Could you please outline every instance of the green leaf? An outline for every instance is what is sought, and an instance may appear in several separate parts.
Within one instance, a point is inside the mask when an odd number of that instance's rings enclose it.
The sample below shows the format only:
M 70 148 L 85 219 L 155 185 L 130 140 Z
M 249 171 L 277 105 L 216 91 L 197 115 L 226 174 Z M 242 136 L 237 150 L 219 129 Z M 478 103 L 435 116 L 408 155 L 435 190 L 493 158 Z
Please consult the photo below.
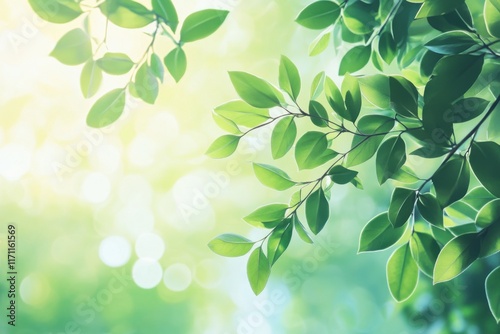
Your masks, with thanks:
M 283 219 L 288 208 L 287 204 L 270 204 L 257 209 L 247 216 L 243 218 L 246 222 L 256 227 L 263 228 L 273 228 L 279 224 Z
M 324 86 L 326 98 L 329 104 L 334 111 L 342 118 L 346 119 L 350 117 L 346 109 L 344 104 L 344 100 L 340 91 L 337 86 L 334 82 L 330 77 L 326 77 Z
M 441 249 L 437 242 L 435 241 L 433 237 L 428 234 L 416 232 L 414 232 L 411 237 L 410 242 L 410 247 L 413 258 L 422 272 L 432 278 L 434 268 L 436 261 Z
M 432 142 L 430 142 L 424 146 L 419 148 L 414 151 L 411 152 L 410 155 L 415 155 L 424 158 L 429 159 L 436 158 L 440 157 L 449 153 L 449 148 L 438 146 L 437 146 Z
M 486 23 L 486 27 L 489 34 L 495 37 L 500 38 L 500 3 L 496 0 L 486 0 L 484 6 L 484 18 Z
M 485 287 L 487 298 L 491 313 L 492 313 L 498 323 L 500 323 L 500 291 L 498 288 L 498 282 L 500 282 L 500 267 L 495 268 L 487 277 L 485 283 Z
M 313 243 L 313 241 L 298 218 L 297 214 L 294 214 L 292 219 L 293 219 L 295 229 L 300 238 L 305 242 L 311 244 Z
M 307 198 L 305 211 L 308 225 L 311 231 L 316 235 L 323 229 L 328 220 L 329 216 L 329 205 L 324 192 L 321 187 L 315 191 Z
M 355 177 L 350 183 L 354 185 L 357 189 L 363 190 L 364 188 L 362 183 L 359 177 Z
M 179 22 L 177 12 L 174 5 L 171 0 L 152 0 L 152 7 L 154 12 L 163 19 L 172 30 L 175 33 L 177 27 Z
M 366 224 L 361 233 L 359 243 L 358 253 L 376 251 L 387 249 L 396 243 L 403 235 L 406 229 L 406 225 L 395 229 L 389 220 L 388 215 L 385 211 L 375 217 Z
M 434 269 L 433 276 L 433 280 L 434 284 L 442 282 L 448 281 L 459 275 L 469 267 L 478 257 L 480 249 L 479 240 L 476 233 L 467 233 L 454 238 L 445 245 L 438 256 Z
M 369 137 L 363 136 L 354 136 L 351 146 L 352 151 L 347 155 L 347 166 L 354 166 L 362 163 L 370 159 L 377 151 L 384 138 L 383 134 Z M 367 115 L 360 119 L 357 125 L 358 128 L 363 134 L 368 135 L 383 133 L 390 131 L 394 125 L 394 119 L 386 116 L 378 115 Z
M 404 188 L 395 188 L 392 195 L 389 208 L 388 215 L 390 221 L 395 228 L 405 225 L 411 215 L 412 214 L 416 198 L 415 190 Z
M 101 11 L 111 22 L 120 27 L 127 28 L 141 28 L 151 23 L 156 19 L 153 13 L 141 4 L 131 0 L 107 0 L 99 6 Z
M 406 166 L 402 166 L 398 171 L 391 176 L 391 179 L 393 179 L 399 182 L 410 184 L 418 182 L 420 180 L 410 168 Z
M 212 116 L 216 124 L 222 129 L 229 133 L 234 134 L 242 134 L 241 130 L 238 127 L 233 121 L 214 112 L 213 114 L 212 112 Z
M 301 80 L 299 72 L 297 68 L 293 62 L 287 57 L 282 55 L 281 57 L 279 69 L 279 84 L 280 88 L 284 90 L 293 100 L 297 99 L 299 95 L 301 87 Z
M 490 192 L 497 197 L 500 197 L 500 179 L 498 176 L 498 166 L 500 166 L 500 145 L 494 142 L 489 141 L 485 142 L 473 142 L 470 155 L 470 163 L 475 175 L 484 187 Z
M 102 71 L 93 60 L 89 60 L 85 65 L 82 70 L 80 81 L 80 85 L 82 93 L 85 98 L 89 98 L 93 96 L 98 90 L 101 84 L 102 80 Z
M 111 124 L 117 120 L 123 112 L 125 107 L 126 98 L 125 89 L 115 89 L 107 93 L 97 100 L 91 108 L 87 117 L 86 121 L 88 126 L 95 128 L 99 128 L 104 127 Z
M 260 78 L 244 72 L 240 72 L 232 71 L 234 72 L 229 72 L 230 78 L 234 87 L 238 94 L 244 101 L 253 106 L 259 108 L 271 108 L 276 106 L 280 106 L 284 99 L 283 94 L 266 81 Z
M 430 136 L 432 138 L 430 143 L 441 144 L 445 144 L 452 141 L 451 140 L 453 133 L 453 123 L 446 120 L 445 116 L 448 111 L 452 109 L 451 105 L 443 101 L 432 100 L 431 102 L 426 103 L 423 107 L 422 114 L 422 118 L 424 129 Z
M 343 21 L 346 27 L 353 33 L 359 35 L 363 35 L 371 33 L 373 29 L 378 23 L 372 15 L 372 7 L 364 2 L 359 1 L 357 2 L 349 2 L 347 6 L 344 8 L 343 15 Z
M 379 184 L 383 184 L 390 178 L 403 166 L 406 161 L 406 146 L 404 140 L 399 136 L 395 137 L 392 137 L 386 140 L 380 147 L 377 154 L 376 161 L 376 168 L 377 176 Z
M 250 251 L 254 244 L 252 241 L 239 235 L 233 234 L 222 234 L 210 241 L 208 245 L 211 250 L 215 253 L 222 256 L 231 257 L 237 257 L 242 256 L 246 254 Z
M 496 199 L 489 202 L 479 210 L 476 219 L 476 225 L 482 228 L 485 228 L 496 222 L 500 221 L 500 199 Z
M 182 26 L 180 34 L 181 40 L 183 42 L 190 42 L 202 39 L 214 33 L 222 24 L 225 20 L 229 12 L 226 10 L 206 9 L 191 14 L 186 18 Z
M 152 73 L 162 82 L 163 82 L 164 76 L 164 68 L 162 62 L 160 58 L 156 53 L 152 53 L 150 59 L 150 65 Z
M 287 117 L 282 119 L 277 123 L 272 132 L 271 139 L 271 147 L 273 159 L 278 159 L 282 157 L 290 150 L 294 143 L 296 138 L 297 132 L 297 128 L 293 117 Z
M 326 72 L 322 71 L 315 76 L 311 84 L 310 95 L 310 99 L 317 99 L 323 91 L 324 89 L 325 73 Z
M 432 74 L 437 63 L 444 55 L 435 53 L 429 50 L 427 50 L 424 54 L 421 61 L 420 66 L 420 74 L 424 77 L 430 77 Z
M 208 149 L 206 153 L 209 157 L 216 159 L 225 158 L 229 156 L 234 153 L 238 145 L 239 141 L 241 137 L 234 135 L 223 135 L 215 140 Z
M 466 194 L 469 185 L 470 175 L 469 165 L 464 157 L 455 156 L 448 161 L 438 169 L 438 171 L 433 175 L 432 180 L 436 191 L 437 199 L 443 208 L 460 199 Z
M 179 82 L 184 75 L 186 71 L 187 66 L 187 62 L 186 55 L 184 51 L 181 47 L 177 47 L 169 52 L 164 59 L 164 63 L 167 69 L 176 82 Z
M 380 56 L 377 52 L 378 51 L 372 51 L 371 59 L 372 63 L 376 69 L 377 69 L 382 72 L 384 71 L 381 57 Z
M 83 12 L 77 2 L 75 2 L 64 0 L 28 0 L 29 3 L 34 12 L 41 18 L 46 21 L 53 23 L 66 23 L 71 21 L 75 19 L 80 16 Z
M 343 57 L 340 64 L 339 71 L 339 75 L 344 75 L 347 73 L 352 73 L 356 72 L 361 69 L 367 64 L 370 59 L 371 51 L 371 45 L 365 46 L 359 45 L 361 46 L 356 46 L 350 49 Z
M 309 56 L 315 56 L 320 54 L 324 51 L 325 51 L 328 46 L 331 39 L 331 33 L 330 32 L 320 35 L 310 44 L 309 49 Z
M 480 238 L 480 244 L 481 248 L 479 256 L 482 257 L 487 257 L 500 252 L 500 223 L 496 222 L 488 227 L 483 231 L 481 231 Z
M 341 89 L 344 96 L 345 105 L 347 110 L 348 117 L 346 119 L 352 122 L 356 121 L 361 109 L 362 101 L 360 88 L 359 83 L 357 78 L 350 75 L 346 74 L 343 81 Z
M 396 113 L 402 116 L 414 118 L 418 117 L 418 94 L 417 90 L 413 84 L 408 80 L 403 77 L 399 76 L 392 76 L 389 78 L 390 94 L 390 101 L 392 106 Z
M 140 98 L 145 102 L 150 104 L 154 104 L 158 96 L 159 92 L 159 85 L 158 80 L 153 72 L 147 63 L 143 63 L 139 68 L 135 76 L 135 88 Z
M 429 17 L 441 15 L 449 12 L 456 9 L 463 4 L 466 0 L 438 0 L 440 1 L 432 0 L 425 0 L 416 16 L 416 19 Z
M 255 174 L 259 181 L 264 185 L 271 188 L 281 191 L 288 189 L 295 185 L 295 184 L 285 172 L 278 168 L 270 165 L 254 163 L 253 166 Z
M 390 109 L 390 95 L 389 78 L 384 75 L 377 74 L 375 75 L 364 77 L 359 80 L 360 85 L 362 94 L 364 98 L 376 107 L 380 109 Z
M 417 206 L 420 213 L 425 220 L 431 224 L 440 228 L 443 228 L 443 210 L 441 206 L 435 197 L 430 193 L 426 193 L 424 194 L 420 194 L 418 199 Z
M 70 31 L 60 38 L 50 55 L 65 65 L 78 65 L 84 63 L 92 57 L 92 48 L 90 38 L 82 29 L 77 28 Z
M 388 30 L 380 35 L 378 46 L 378 49 L 381 57 L 384 61 L 386 64 L 390 65 L 396 56 L 397 54 L 397 46 L 392 35 Z
M 452 31 L 446 32 L 434 38 L 425 44 L 428 49 L 436 53 L 441 54 L 449 55 L 458 54 L 464 52 L 472 47 L 476 46 L 479 44 L 476 40 L 473 35 L 467 32 L 458 30 L 456 31 Z
M 467 55 L 453 55 L 444 57 L 438 61 L 431 78 L 425 87 L 424 98 L 424 102 L 428 103 L 432 101 L 438 101 L 440 105 L 452 102 L 463 95 L 472 86 L 479 76 L 484 62 L 483 57 Z
M 261 124 L 268 120 L 269 120 L 269 111 L 266 109 L 256 108 L 251 106 L 243 101 L 231 101 L 216 108 L 214 111 L 218 114 L 232 121 L 236 124 L 252 128 Z
M 312 29 L 323 29 L 335 23 L 340 14 L 340 7 L 335 3 L 331 1 L 316 1 L 309 5 L 300 12 L 295 21 L 299 24 L 307 28 Z
M 254 250 L 251 254 L 248 261 L 247 266 L 247 274 L 251 287 L 253 291 L 256 295 L 260 294 L 264 289 L 266 285 L 270 275 L 270 266 L 269 261 L 263 251 L 261 246 Z
M 310 131 L 303 135 L 298 141 L 295 148 L 295 159 L 300 170 L 315 168 L 334 158 L 337 154 L 332 150 L 327 148 L 328 144 L 325 133 L 313 131 Z
M 337 184 L 345 184 L 349 183 L 357 176 L 358 172 L 353 170 L 351 170 L 339 165 L 336 165 L 331 168 L 328 173 L 329 176 L 332 181 Z
M 324 108 L 322 104 L 312 99 L 309 103 L 309 110 L 310 118 L 313 124 L 319 127 L 327 127 L 328 125 L 328 113 L 326 109 Z
M 453 123 L 461 123 L 466 122 L 473 119 L 481 114 L 486 108 L 489 103 L 488 101 L 480 98 L 472 97 L 459 100 L 452 105 L 448 110 L 446 110 L 443 116 L 445 121 Z
M 418 281 L 418 267 L 411 254 L 409 244 L 405 244 L 393 252 L 387 263 L 387 279 L 390 292 L 394 299 L 399 302 L 405 301 L 412 295 L 416 288 Z
M 471 14 L 467 5 L 464 3 L 453 11 L 447 13 L 443 15 L 428 17 L 427 19 L 429 23 L 433 28 L 443 32 L 454 30 L 462 30 L 471 31 L 471 28 L 473 25 Z
M 272 266 L 279 258 L 284 252 L 287 248 L 291 240 L 293 229 L 293 225 L 290 218 L 287 223 L 277 227 L 272 233 L 269 238 L 267 246 L 268 252 L 267 251 L 269 261 Z
M 96 61 L 98 66 L 105 72 L 109 74 L 116 75 L 121 75 L 127 73 L 133 68 L 134 62 L 130 59 L 128 55 L 121 53 L 105 53 L 104 56 Z

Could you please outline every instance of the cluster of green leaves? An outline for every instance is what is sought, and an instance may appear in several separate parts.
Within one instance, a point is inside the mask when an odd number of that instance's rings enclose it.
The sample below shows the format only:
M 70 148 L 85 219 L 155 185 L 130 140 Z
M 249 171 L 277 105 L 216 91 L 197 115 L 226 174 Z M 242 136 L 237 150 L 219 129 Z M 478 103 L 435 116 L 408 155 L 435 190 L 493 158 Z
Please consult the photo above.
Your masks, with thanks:
M 99 91 L 103 78 L 103 74 L 116 75 L 129 74 L 129 78 L 124 87 L 112 90 L 99 97 L 90 110 L 86 121 L 89 126 L 98 128 L 110 125 L 118 119 L 125 109 L 127 93 L 150 104 L 155 102 L 159 93 L 159 85 L 164 79 L 165 67 L 177 83 L 184 76 L 187 66 L 186 54 L 183 48 L 184 44 L 196 41 L 211 35 L 220 27 L 228 14 L 226 10 L 207 9 L 190 14 L 182 23 L 178 39 L 175 36 L 179 23 L 177 11 L 171 0 L 151 0 L 151 8 L 147 8 L 143 5 L 132 0 L 105 0 L 96 4 L 83 1 L 53 0 L 29 0 L 30 5 L 41 18 L 54 23 L 67 23 L 85 15 L 83 27 L 73 29 L 60 38 L 50 55 L 66 65 L 83 65 L 80 80 L 81 91 L 85 98 L 91 98 Z M 120 27 L 131 29 L 154 27 L 151 37 L 151 41 L 140 59 L 133 61 L 127 54 L 108 51 L 107 40 L 108 22 Z M 97 11 L 106 17 L 106 29 L 101 39 L 92 35 L 88 13 Z M 166 36 L 173 42 L 174 48 L 162 58 L 153 48 L 158 35 Z
M 499 130 L 500 104 L 500 55 L 495 47 L 500 43 L 500 1 L 487 0 L 470 7 L 463 1 L 415 0 L 358 0 L 338 4 L 332 1 L 315 1 L 298 14 L 297 22 L 307 28 L 324 30 L 310 48 L 310 54 L 315 55 L 324 50 L 330 41 L 351 45 L 338 67 L 343 79 L 339 85 L 323 71 L 313 79 L 308 95 L 300 94 L 303 85 L 298 69 L 290 59 L 283 55 L 279 67 L 278 88 L 262 78 L 243 72 L 229 72 L 230 78 L 241 100 L 229 102 L 213 110 L 216 124 L 229 133 L 214 141 L 206 153 L 213 158 L 224 158 L 235 152 L 241 139 L 253 131 L 266 126 L 273 126 L 270 147 L 274 161 L 293 153 L 299 171 L 319 168 L 318 177 L 311 180 L 295 180 L 285 171 L 270 164 L 254 163 L 256 178 L 264 185 L 279 191 L 295 188 L 289 203 L 269 204 L 250 213 L 244 220 L 254 227 L 270 230 L 261 240 L 252 241 L 240 235 L 224 234 L 212 240 L 208 246 L 217 254 L 233 257 L 250 253 L 247 270 L 251 287 L 257 295 L 264 289 L 272 267 L 288 247 L 294 230 L 303 241 L 312 243 L 311 233 L 317 235 L 329 221 L 331 188 L 348 184 L 363 189 L 356 167 L 375 157 L 375 175 L 380 185 L 390 180 L 393 191 L 387 209 L 368 222 L 362 231 L 359 242 L 359 252 L 372 252 L 396 247 L 387 263 L 388 288 L 396 301 L 405 301 L 415 292 L 420 273 L 430 277 L 435 284 L 453 279 L 479 259 L 492 256 L 500 251 L 500 180 L 497 173 L 500 163 Z M 490 308 L 496 320 L 500 321 L 499 267 L 486 279 L 486 290 Z M 432 160 L 438 166 L 435 170 L 414 172 L 412 160 L 424 164 Z M 376 75 L 353 75 L 368 64 L 371 58 Z M 389 65 L 397 58 L 398 74 L 388 75 L 383 72 L 384 63 Z M 296 122 L 305 122 L 306 133 L 299 134 Z M 342 150 L 339 142 L 351 140 L 351 148 Z

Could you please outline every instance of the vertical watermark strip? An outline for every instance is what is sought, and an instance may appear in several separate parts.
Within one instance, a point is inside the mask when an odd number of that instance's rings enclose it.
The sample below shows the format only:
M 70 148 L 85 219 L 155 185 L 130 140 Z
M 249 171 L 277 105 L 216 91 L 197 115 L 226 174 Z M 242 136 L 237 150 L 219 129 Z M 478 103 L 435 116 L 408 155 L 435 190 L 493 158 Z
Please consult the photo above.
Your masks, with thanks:
M 16 317 L 17 276 L 17 263 L 16 252 L 18 244 L 17 234 L 17 230 L 14 224 L 11 223 L 7 225 L 6 244 L 6 260 L 5 264 L 6 268 L 7 294 L 7 298 L 6 302 L 7 304 L 6 309 L 7 325 L 15 327 L 16 325 Z

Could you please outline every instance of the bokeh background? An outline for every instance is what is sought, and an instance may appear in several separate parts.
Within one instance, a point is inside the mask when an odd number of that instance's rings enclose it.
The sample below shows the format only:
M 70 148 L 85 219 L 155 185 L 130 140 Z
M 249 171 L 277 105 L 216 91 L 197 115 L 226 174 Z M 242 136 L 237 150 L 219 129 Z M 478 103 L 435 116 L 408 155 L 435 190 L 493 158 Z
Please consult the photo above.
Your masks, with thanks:
M 81 19 L 63 26 L 44 22 L 34 15 L 26 1 L 2 1 L 0 16 L 0 226 L 0 310 L 6 309 L 5 242 L 8 223 L 16 224 L 18 236 L 18 264 L 17 327 L 11 328 L 1 310 L 0 333 L 110 333 L 117 334 L 192 333 L 214 334 L 245 333 L 487 333 L 480 327 L 491 323 L 481 286 L 485 271 L 477 266 L 460 280 L 434 287 L 429 279 L 421 276 L 418 293 L 403 305 L 392 301 L 385 282 L 385 264 L 390 252 L 356 255 L 359 232 L 367 221 L 385 207 L 391 190 L 369 182 L 374 172 L 371 165 L 360 171 L 366 192 L 349 187 L 333 188 L 331 222 L 311 246 L 294 237 L 286 254 L 275 266 L 267 289 L 258 297 L 253 295 L 246 278 L 246 259 L 226 259 L 211 253 L 206 244 L 219 233 L 232 232 L 257 238 L 265 232 L 252 229 L 240 219 L 261 204 L 287 201 L 290 194 L 277 192 L 260 185 L 252 173 L 251 161 L 270 162 L 269 133 L 264 130 L 245 140 L 233 158 L 213 161 L 204 155 L 209 143 L 222 134 L 211 118 L 212 108 L 237 97 L 228 79 L 227 70 L 244 70 L 276 83 L 279 57 L 283 53 L 299 65 L 305 87 L 319 71 L 326 69 L 333 77 L 338 69 L 338 58 L 332 48 L 318 57 L 309 58 L 307 48 L 316 35 L 292 23 L 296 15 L 309 1 L 230 0 L 176 1 L 181 19 L 197 9 L 226 8 L 232 12 L 217 34 L 186 47 L 189 70 L 179 85 L 169 78 L 161 87 L 159 99 L 154 106 L 134 100 L 128 101 L 126 114 L 115 124 L 103 130 L 88 129 L 84 119 L 94 100 L 84 100 L 79 87 L 80 67 L 68 67 L 48 56 L 58 39 L 73 27 L 81 26 Z M 108 42 L 110 51 L 129 53 L 136 60 L 149 42 L 142 32 L 110 27 Z M 125 84 L 127 77 L 107 78 L 100 94 Z M 295 175 L 296 167 L 292 159 L 284 159 L 279 166 Z M 154 48 L 163 55 L 172 47 L 165 37 Z M 90 18 L 97 38 L 104 24 L 97 16 Z

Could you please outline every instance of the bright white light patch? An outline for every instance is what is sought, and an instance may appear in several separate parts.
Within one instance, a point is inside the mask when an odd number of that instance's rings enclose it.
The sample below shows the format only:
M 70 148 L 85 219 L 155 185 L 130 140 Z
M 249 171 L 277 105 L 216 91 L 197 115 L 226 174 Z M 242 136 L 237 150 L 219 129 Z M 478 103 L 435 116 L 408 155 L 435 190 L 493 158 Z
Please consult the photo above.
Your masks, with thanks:
M 87 201 L 91 203 L 101 203 L 105 201 L 109 197 L 111 190 L 111 184 L 107 176 L 101 173 L 90 173 L 84 180 L 81 187 L 81 194 L 83 198 Z
M 153 288 L 158 285 L 161 281 L 162 277 L 162 268 L 158 262 L 154 260 L 146 259 L 140 259 L 135 262 L 132 272 L 132 277 L 135 283 L 140 287 L 144 289 L 149 289 Z
M 168 267 L 165 271 L 163 279 L 165 286 L 169 289 L 173 291 L 182 291 L 188 288 L 192 281 L 192 275 L 191 271 L 187 265 L 181 263 L 177 263 Z
M 118 236 L 109 236 L 102 241 L 99 248 L 99 256 L 103 263 L 111 267 L 118 267 L 123 265 L 127 263 L 130 258 L 131 254 L 131 247 L 129 242 L 125 238 Z
M 162 239 L 158 235 L 151 233 L 144 233 L 139 236 L 136 242 L 135 247 L 136 253 L 139 258 L 144 258 L 148 259 L 157 260 L 161 258 L 165 250 L 165 245 Z

